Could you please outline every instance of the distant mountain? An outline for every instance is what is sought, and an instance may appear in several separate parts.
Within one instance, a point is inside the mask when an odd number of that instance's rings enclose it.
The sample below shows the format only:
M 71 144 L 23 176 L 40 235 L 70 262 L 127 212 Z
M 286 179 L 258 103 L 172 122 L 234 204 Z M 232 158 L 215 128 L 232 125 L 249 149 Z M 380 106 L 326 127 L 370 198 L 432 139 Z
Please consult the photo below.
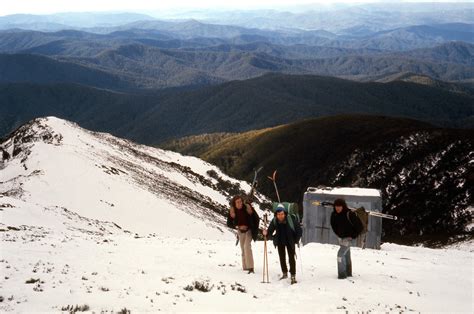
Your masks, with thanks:
M 334 58 L 307 60 L 298 60 L 290 62 L 293 66 L 306 69 L 307 73 L 328 76 L 335 76 L 354 80 L 369 81 L 377 80 L 388 75 L 391 75 L 402 72 L 410 72 L 422 75 L 426 75 L 436 79 L 448 81 L 462 81 L 471 79 L 474 75 L 474 67 L 451 63 L 435 61 L 412 59 L 401 56 L 394 56 L 374 55 L 372 56 L 346 56 Z
M 102 52 L 108 50 L 115 49 L 123 45 L 139 44 L 153 47 L 166 48 L 183 48 L 196 47 L 196 48 L 221 44 L 226 43 L 224 39 L 200 39 L 182 40 L 173 38 L 156 31 L 144 30 L 137 30 L 119 31 L 104 35 L 72 30 L 53 32 L 45 32 L 14 30 L 0 31 L 0 53 L 7 53 L 38 54 L 50 56 L 93 57 Z
M 125 76 L 119 76 L 103 70 L 96 68 L 89 67 L 65 61 L 61 61 L 47 57 L 38 55 L 15 54 L 13 55 L 0 54 L 0 82 L 25 82 L 46 84 L 49 83 L 74 83 L 109 89 L 129 89 L 133 87 L 133 81 Z
M 299 44 L 293 45 L 286 45 L 274 44 L 267 41 L 257 41 L 243 44 L 224 44 L 207 47 L 193 48 L 183 48 L 183 50 L 190 51 L 205 51 L 234 52 L 249 52 L 265 54 L 278 58 L 289 59 L 310 59 L 331 58 L 345 56 L 363 55 L 365 56 L 369 55 L 382 54 L 383 51 L 372 49 L 358 49 L 340 48 L 320 46 L 315 46 Z
M 444 89 L 448 91 L 464 94 L 470 96 L 474 96 L 474 84 L 468 82 L 464 84 L 458 84 L 452 83 L 436 80 L 428 76 L 422 75 L 417 74 L 409 72 L 402 72 L 391 75 L 379 79 L 377 82 L 385 83 L 399 81 L 415 83 Z
M 474 78 L 474 66 L 445 62 L 408 58 L 403 56 L 374 54 L 363 56 L 354 55 L 355 50 L 316 48 L 290 49 L 286 50 L 280 47 L 261 46 L 254 49 L 234 49 L 230 50 L 223 46 L 217 49 L 201 49 L 197 50 L 177 49 L 163 49 L 140 44 L 122 45 L 108 49 L 100 44 L 66 46 L 65 42 L 55 42 L 30 49 L 26 51 L 53 53 L 57 51 L 62 54 L 67 50 L 73 50 L 78 56 L 65 56 L 59 55 L 49 58 L 25 54 L 11 55 L 0 55 L 0 81 L 9 82 L 32 82 L 39 83 L 62 82 L 76 83 L 96 87 L 124 91 L 139 89 L 157 89 L 170 87 L 211 85 L 233 80 L 243 80 L 260 76 L 267 73 L 308 74 L 332 76 L 361 81 L 379 80 L 403 72 L 408 72 L 431 77 L 437 80 L 464 82 Z M 307 59 L 294 59 L 277 57 L 267 53 L 291 55 L 309 53 L 311 50 L 327 57 L 331 53 L 344 55 L 339 57 Z M 454 55 L 448 60 L 464 62 L 470 58 L 467 54 L 464 58 Z M 49 69 L 46 74 L 43 69 Z
M 277 182 L 281 198 L 287 201 L 302 201 L 303 194 L 308 186 L 352 186 L 382 189 L 384 212 L 396 215 L 401 219 L 394 221 L 384 221 L 384 240 L 404 243 L 419 242 L 423 240 L 445 241 L 454 236 L 466 234 L 465 226 L 473 219 L 468 207 L 473 203 L 473 196 L 468 192 L 472 182 L 472 172 L 467 168 L 474 146 L 474 129 L 464 130 L 440 129 L 418 121 L 376 116 L 344 115 L 309 120 L 281 126 L 235 134 L 222 134 L 191 137 L 166 143 L 163 147 L 196 155 L 218 166 L 227 173 L 242 179 L 250 179 L 254 168 L 262 166 L 267 175 L 278 169 Z M 274 188 L 270 181 L 262 179 L 258 189 L 267 195 L 274 195 Z
M 224 82 L 222 78 L 214 77 L 207 73 L 186 64 L 182 64 L 177 60 L 156 49 L 153 55 L 147 56 L 147 50 L 151 50 L 143 46 L 123 46 L 115 51 L 105 51 L 93 58 L 53 58 L 36 55 L 19 54 L 9 55 L 0 55 L 0 82 L 8 82 L 53 83 L 74 83 L 93 87 L 109 89 L 119 91 L 129 91 L 141 89 L 153 89 L 169 87 L 209 85 Z
M 138 128 L 131 129 L 128 136 L 146 143 L 158 143 L 169 138 L 187 136 L 185 135 L 219 132 L 236 132 L 278 125 L 306 118 L 347 113 L 365 113 L 409 117 L 444 125 L 469 127 L 463 121 L 474 114 L 473 96 L 455 93 L 434 87 L 402 82 L 394 82 L 385 84 L 375 83 L 360 83 L 328 77 L 284 75 L 273 74 L 245 81 L 225 83 L 220 85 L 182 93 L 163 98 L 159 105 L 147 112 Z M 158 124 L 154 122 L 165 116 L 167 121 Z
M 221 73 L 216 69 L 220 66 L 228 62 L 232 64 L 242 58 L 240 55 L 235 58 L 231 55 L 221 54 L 208 55 L 208 54 L 195 55 L 191 53 L 182 53 L 178 51 L 165 50 L 147 46 L 134 44 L 132 45 L 124 45 L 114 49 L 104 51 L 93 58 L 69 58 L 63 57 L 62 60 L 100 69 L 118 75 L 126 75 L 133 78 L 138 82 L 142 84 L 142 88 L 158 88 L 180 86 L 190 86 L 209 85 L 222 82 L 227 78 L 242 78 L 233 76 L 227 77 L 220 77 Z M 245 71 L 240 62 L 233 67 L 237 70 Z
M 352 49 L 364 49 L 381 50 L 386 52 L 393 51 L 406 51 L 415 49 L 428 48 L 453 41 L 462 41 L 474 43 L 474 21 L 470 23 L 444 24 L 434 24 L 409 26 L 398 28 L 391 28 L 381 31 L 376 32 L 370 31 L 362 31 L 366 26 L 360 26 L 352 28 L 331 37 L 322 37 L 307 31 L 302 31 L 291 34 L 283 34 L 280 36 L 269 39 L 270 42 L 284 45 L 303 44 L 317 46 L 332 47 Z
M 474 66 L 474 44 L 463 42 L 451 42 L 430 48 L 418 49 L 396 54 L 396 55 L 411 58 L 422 60 L 428 60 L 437 62 L 463 64 L 470 67 Z
M 73 82 L 101 88 L 105 86 L 116 90 L 135 89 L 150 89 L 183 86 L 199 86 L 219 83 L 230 80 L 241 80 L 255 77 L 271 72 L 333 76 L 362 81 L 375 81 L 407 72 L 430 77 L 436 80 L 466 82 L 474 78 L 473 44 L 465 42 L 452 42 L 429 48 L 399 52 L 386 51 L 382 49 L 361 48 L 365 39 L 321 39 L 316 46 L 312 45 L 311 32 L 272 32 L 220 25 L 210 25 L 193 21 L 179 22 L 149 21 L 136 24 L 149 25 L 150 29 L 124 29 L 105 34 L 99 34 L 73 30 L 66 30 L 50 33 L 13 30 L 0 32 L 0 52 L 14 54 L 39 54 L 49 56 L 62 62 L 56 67 L 69 67 L 73 63 L 118 77 L 127 84 L 113 87 L 107 84 L 92 85 L 78 80 Z M 20 73 L 28 66 L 20 64 L 21 57 L 9 67 L 10 71 Z M 193 38 L 189 33 L 198 30 L 210 33 L 201 35 L 225 37 L 209 37 Z M 438 27 L 467 30 L 465 24 L 447 24 Z M 285 42 L 294 36 L 299 36 L 304 45 Z M 357 43 L 355 48 L 343 48 L 352 42 Z M 4 79 L 8 81 L 11 73 L 3 73 Z M 63 81 L 59 75 L 55 80 Z M 51 76 L 59 71 L 51 71 Z M 14 65 L 21 68 L 15 70 Z
M 363 36 L 386 30 L 408 27 L 415 25 L 442 24 L 455 22 L 464 23 L 474 23 L 474 10 L 471 2 L 459 3 L 399 3 L 389 3 L 385 1 L 380 3 L 362 4 L 349 5 L 329 8 L 317 5 L 294 11 L 282 10 L 264 10 L 224 12 L 208 14 L 201 12 L 196 18 L 213 23 L 222 23 L 250 27 L 275 30 L 288 29 L 323 30 L 339 34 L 352 34 L 356 33 Z M 192 12 L 188 12 L 187 17 L 192 16 Z
M 193 20 L 181 22 L 174 22 L 154 21 L 138 22 L 110 29 L 90 29 L 94 32 L 109 33 L 113 31 L 131 29 L 142 29 L 159 31 L 171 37 L 181 39 L 204 38 L 218 38 L 227 39 L 245 36 L 257 36 L 257 41 L 265 41 L 281 45 L 303 45 L 358 49 L 372 49 L 388 51 L 402 51 L 430 47 L 453 41 L 462 41 L 474 43 L 474 20 L 468 23 L 423 24 L 414 26 L 410 24 L 404 27 L 384 28 L 384 30 L 362 34 L 352 34 L 350 30 L 341 34 L 336 34 L 321 30 L 289 29 L 267 30 L 263 29 L 204 23 Z
M 73 12 L 69 13 L 62 13 L 47 15 L 15 14 L 15 15 L 0 16 L 0 29 L 21 29 L 30 30 L 51 31 L 55 31 L 73 28 L 81 28 L 105 26 L 110 27 L 134 22 L 155 19 L 147 15 L 132 13 L 106 13 L 90 12 L 76 13 Z
M 349 113 L 361 113 L 413 118 L 447 126 L 471 127 L 474 110 L 473 94 L 454 92 L 438 87 L 405 82 L 375 83 L 361 83 L 329 77 L 272 74 L 248 80 L 229 82 L 215 86 L 198 88 L 194 90 L 166 90 L 136 94 L 114 93 L 86 87 L 62 85 L 45 86 L 30 84 L 0 84 L 0 117 L 4 120 L 0 128 L 5 133 L 15 126 L 38 116 L 53 115 L 71 120 L 91 129 L 105 131 L 146 144 L 157 144 L 169 139 L 198 134 L 220 132 L 238 132 L 284 124 L 307 118 Z
M 85 27 L 65 26 L 60 24 L 51 26 L 47 31 L 57 31 L 68 30 L 81 31 L 95 34 L 97 39 L 119 41 L 123 44 L 158 41 L 158 45 L 152 44 L 153 46 L 166 47 L 161 41 L 173 40 L 192 41 L 193 45 L 182 43 L 182 47 L 199 47 L 222 44 L 242 44 L 260 42 L 265 42 L 284 46 L 295 45 L 318 46 L 330 48 L 340 48 L 362 50 L 404 51 L 423 48 L 427 48 L 454 41 L 461 41 L 474 43 L 474 20 L 467 22 L 461 20 L 455 23 L 417 23 L 400 26 L 386 27 L 377 31 L 365 31 L 369 26 L 362 23 L 338 33 L 333 33 L 323 29 L 282 28 L 273 30 L 253 28 L 248 25 L 243 26 L 216 24 L 194 20 L 186 20 L 172 21 L 148 19 L 115 25 L 106 23 L 108 19 L 104 18 L 104 25 L 93 27 Z M 37 30 L 42 28 L 34 25 L 30 27 L 18 25 L 4 28 L 10 33 L 15 30 L 28 29 Z M 98 16 L 90 15 L 89 20 L 97 20 Z M 57 38 L 59 34 L 46 34 Z M 71 36 L 67 39 L 78 39 Z M 86 14 L 82 18 L 87 19 Z M 1 33 L 0 38 L 4 39 Z
M 460 41 L 474 43 L 474 24 L 463 24 L 460 23 L 456 24 L 424 25 L 411 26 L 398 29 L 384 31 L 372 34 L 368 36 L 360 38 L 348 45 L 350 47 L 365 47 L 374 49 L 378 49 L 394 51 L 404 51 L 419 48 L 433 47 L 447 42 Z
M 0 85 L 0 137 L 5 136 L 23 124 L 35 118 L 53 115 L 65 119 L 73 120 L 83 126 L 99 131 L 112 131 L 116 134 L 123 134 L 119 131 L 126 123 L 137 124 L 136 118 L 154 106 L 158 100 L 155 96 L 138 95 L 112 92 L 83 86 L 61 83 L 63 84 L 40 85 L 28 83 L 7 83 Z
M 104 33 L 109 33 L 113 31 L 127 30 L 132 29 L 153 30 L 160 31 L 173 37 L 182 39 L 199 38 L 230 38 L 245 35 L 259 35 L 267 37 L 273 35 L 277 35 L 278 33 L 270 31 L 261 30 L 254 28 L 250 28 L 220 24 L 212 24 L 204 23 L 190 19 L 192 20 L 178 21 L 162 21 L 158 20 L 150 21 L 139 21 L 108 29 L 91 29 L 92 31 Z
M 63 13 L 48 15 L 35 15 L 19 14 L 0 17 L 0 29 L 18 28 L 51 31 L 70 28 L 85 29 L 89 28 L 95 32 L 110 32 L 112 27 L 141 28 L 168 29 L 181 32 L 183 37 L 186 33 L 195 36 L 222 36 L 223 32 L 227 35 L 240 28 L 250 28 L 268 31 L 276 31 L 293 32 L 300 30 L 318 32 L 317 37 L 331 37 L 331 34 L 364 36 L 379 32 L 418 25 L 428 25 L 452 23 L 474 23 L 472 3 L 400 3 L 392 4 L 384 2 L 381 3 L 325 6 L 317 5 L 302 7 L 294 10 L 278 8 L 261 10 L 236 10 L 228 11 L 208 9 L 204 10 L 195 10 L 172 14 L 167 14 L 161 10 L 154 15 L 172 19 L 172 23 L 165 20 L 157 20 L 148 15 L 132 13 L 91 12 L 73 13 Z M 228 25 L 224 28 L 209 26 L 214 24 L 221 25 Z

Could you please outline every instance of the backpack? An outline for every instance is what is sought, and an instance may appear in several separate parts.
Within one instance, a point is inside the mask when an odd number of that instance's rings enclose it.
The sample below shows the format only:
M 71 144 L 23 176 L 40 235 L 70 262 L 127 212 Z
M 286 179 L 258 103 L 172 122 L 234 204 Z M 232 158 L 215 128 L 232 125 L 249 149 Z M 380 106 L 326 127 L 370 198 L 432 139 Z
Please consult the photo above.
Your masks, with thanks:
M 288 224 L 293 231 L 295 231 L 295 224 L 300 224 L 299 209 L 298 204 L 296 203 L 283 202 L 279 203 L 277 202 L 273 202 L 272 205 L 272 209 L 273 213 L 275 213 L 277 208 L 280 204 L 284 206 L 287 214 L 287 220 Z M 273 222 L 276 226 L 276 220 L 277 219 L 273 218 Z
M 357 237 L 361 234 L 366 233 L 368 230 L 368 223 L 369 215 L 367 211 L 366 211 L 364 207 L 359 207 L 361 208 L 353 209 L 351 208 L 347 213 L 347 217 L 348 221 L 356 228 Z M 351 220 L 350 221 L 349 214 L 350 212 L 354 213 L 356 218 L 359 220 L 360 224 L 359 226 L 355 226 Z
M 250 229 L 251 227 L 252 238 L 255 242 L 257 240 L 259 229 L 260 222 L 260 218 L 256 210 L 252 207 L 253 212 L 251 216 L 250 215 L 251 224 Z

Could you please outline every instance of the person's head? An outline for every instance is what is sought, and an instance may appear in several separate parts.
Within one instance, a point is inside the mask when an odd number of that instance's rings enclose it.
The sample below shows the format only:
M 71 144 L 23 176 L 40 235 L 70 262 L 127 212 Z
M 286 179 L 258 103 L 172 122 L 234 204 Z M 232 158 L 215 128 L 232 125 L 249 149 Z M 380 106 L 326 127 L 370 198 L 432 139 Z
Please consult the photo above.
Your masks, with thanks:
M 231 203 L 232 206 L 237 209 L 242 209 L 243 207 L 243 198 L 239 195 L 237 195 L 232 198 Z
M 334 209 L 337 213 L 341 213 L 343 210 L 347 210 L 348 208 L 346 203 L 344 199 L 340 198 L 341 199 L 336 199 L 333 204 Z
M 279 204 L 276 209 L 275 211 L 276 217 L 279 222 L 283 222 L 285 220 L 286 216 L 286 212 L 285 207 L 281 204 Z

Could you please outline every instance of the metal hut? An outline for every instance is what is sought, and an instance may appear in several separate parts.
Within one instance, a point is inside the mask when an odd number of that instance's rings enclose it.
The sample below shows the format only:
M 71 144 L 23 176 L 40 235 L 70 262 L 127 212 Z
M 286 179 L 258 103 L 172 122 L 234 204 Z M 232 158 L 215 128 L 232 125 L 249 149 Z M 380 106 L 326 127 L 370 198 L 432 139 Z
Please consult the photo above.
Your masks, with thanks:
M 349 208 L 358 208 L 363 206 L 368 211 L 382 212 L 382 199 L 380 190 L 375 189 L 355 188 L 351 188 L 309 187 L 304 194 L 303 205 L 303 236 L 302 238 L 303 244 L 314 242 L 319 243 L 338 244 L 338 240 L 331 227 L 330 223 L 330 219 L 333 208 L 320 204 L 323 202 L 332 202 L 338 198 L 344 198 Z M 380 249 L 382 229 L 382 218 L 369 215 L 368 230 L 367 234 L 361 234 L 358 238 L 353 240 L 353 245 L 361 247 L 365 239 L 365 248 Z

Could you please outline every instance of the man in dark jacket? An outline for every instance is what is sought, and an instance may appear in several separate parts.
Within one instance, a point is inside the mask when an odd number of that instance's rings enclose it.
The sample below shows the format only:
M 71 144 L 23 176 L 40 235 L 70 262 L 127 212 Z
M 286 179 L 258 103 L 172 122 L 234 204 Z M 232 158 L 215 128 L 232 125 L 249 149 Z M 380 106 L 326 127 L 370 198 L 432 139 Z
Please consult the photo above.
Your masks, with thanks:
M 275 217 L 270 224 L 268 230 L 263 230 L 263 236 L 269 235 L 273 240 L 274 244 L 278 249 L 280 263 L 283 275 L 280 280 L 288 278 L 288 270 L 286 262 L 285 249 L 288 253 L 291 278 L 291 284 L 295 284 L 296 280 L 295 276 L 296 272 L 295 251 L 295 244 L 299 243 L 299 241 L 302 235 L 302 230 L 298 221 L 293 216 L 288 214 L 286 208 L 281 204 L 279 204 L 275 212 Z
M 352 267 L 350 251 L 350 246 L 353 239 L 357 238 L 363 228 L 362 224 L 356 214 L 349 209 L 344 199 L 336 199 L 333 205 L 334 209 L 331 215 L 331 226 L 335 234 L 338 235 L 340 247 L 337 254 L 338 276 L 339 279 L 344 279 L 349 276 L 352 276 Z

